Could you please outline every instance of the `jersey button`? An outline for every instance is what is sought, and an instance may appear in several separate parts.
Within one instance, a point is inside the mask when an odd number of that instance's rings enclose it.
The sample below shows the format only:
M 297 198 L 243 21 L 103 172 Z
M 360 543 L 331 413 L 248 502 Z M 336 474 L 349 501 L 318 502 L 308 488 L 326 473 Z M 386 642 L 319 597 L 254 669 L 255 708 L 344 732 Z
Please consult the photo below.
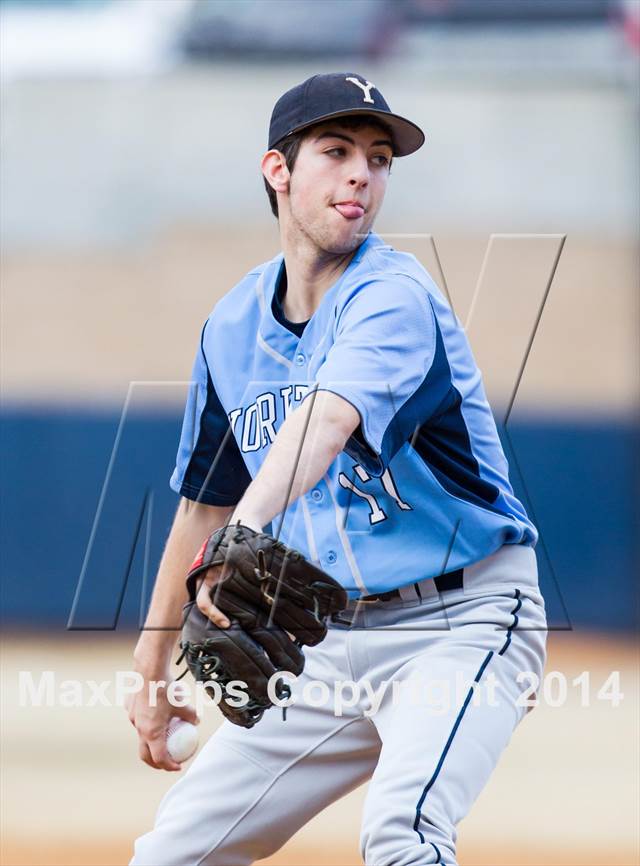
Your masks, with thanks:
M 306 361 L 304 354 L 300 353 L 298 353 L 295 358 L 295 362 L 297 366 L 303 366 L 305 363 L 305 359 Z
M 323 495 L 322 491 L 316 488 L 311 491 L 311 496 L 314 501 L 319 502 L 323 499 Z
M 335 551 L 331 550 L 327 551 L 326 560 L 329 564 L 334 564 L 337 560 L 337 556 Z

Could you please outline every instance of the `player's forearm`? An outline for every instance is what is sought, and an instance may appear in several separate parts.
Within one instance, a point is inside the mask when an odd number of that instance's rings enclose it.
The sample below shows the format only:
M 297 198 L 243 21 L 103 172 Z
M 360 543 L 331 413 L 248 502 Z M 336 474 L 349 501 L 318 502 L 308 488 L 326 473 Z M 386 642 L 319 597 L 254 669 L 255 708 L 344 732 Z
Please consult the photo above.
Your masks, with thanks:
M 349 437 L 359 422 L 358 412 L 343 400 L 328 392 L 320 392 L 309 397 L 289 416 L 280 429 L 257 475 L 234 512 L 232 520 L 239 520 L 250 525 L 263 527 L 300 496 L 309 491 L 324 475 L 331 464 L 343 449 Z
M 187 600 L 185 577 L 196 553 L 206 537 L 226 521 L 231 509 L 195 503 L 181 499 L 159 568 L 148 614 L 134 653 L 136 665 L 145 675 L 160 675 L 166 672 L 182 622 L 182 608 Z

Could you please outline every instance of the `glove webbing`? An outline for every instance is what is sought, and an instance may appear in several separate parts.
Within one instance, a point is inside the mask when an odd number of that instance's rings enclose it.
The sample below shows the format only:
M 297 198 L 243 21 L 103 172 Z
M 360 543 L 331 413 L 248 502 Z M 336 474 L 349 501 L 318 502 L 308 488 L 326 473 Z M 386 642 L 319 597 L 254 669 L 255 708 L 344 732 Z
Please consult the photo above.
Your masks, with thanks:
M 182 647 L 182 651 L 176 661 L 177 666 L 188 657 L 194 665 L 196 673 L 195 679 L 204 683 L 205 691 L 207 681 L 212 680 L 219 682 L 221 687 L 225 687 L 232 678 L 219 655 L 207 652 L 208 641 L 203 644 L 192 645 L 188 644 Z M 250 697 L 248 702 L 244 707 L 256 721 L 260 718 L 265 709 L 264 705 Z M 279 679 L 276 683 L 276 695 L 279 700 L 288 700 L 291 696 L 291 686 Z M 189 661 L 181 674 L 175 680 L 180 681 L 190 670 Z M 282 717 L 285 722 L 287 707 L 282 706 Z M 301 641 L 293 641 L 299 647 L 303 646 Z

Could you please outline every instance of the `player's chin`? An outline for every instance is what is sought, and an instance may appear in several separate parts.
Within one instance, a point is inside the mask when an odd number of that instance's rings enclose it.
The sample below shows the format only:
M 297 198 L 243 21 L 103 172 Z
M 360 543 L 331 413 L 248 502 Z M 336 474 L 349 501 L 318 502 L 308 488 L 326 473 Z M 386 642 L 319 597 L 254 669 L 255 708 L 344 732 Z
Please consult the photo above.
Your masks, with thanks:
M 354 250 L 361 244 L 368 234 L 370 226 L 370 222 L 361 217 L 361 219 L 344 221 L 345 224 L 337 226 L 333 225 L 329 227 L 326 233 L 326 241 L 323 246 L 329 252 L 336 254 L 341 254 L 348 253 Z

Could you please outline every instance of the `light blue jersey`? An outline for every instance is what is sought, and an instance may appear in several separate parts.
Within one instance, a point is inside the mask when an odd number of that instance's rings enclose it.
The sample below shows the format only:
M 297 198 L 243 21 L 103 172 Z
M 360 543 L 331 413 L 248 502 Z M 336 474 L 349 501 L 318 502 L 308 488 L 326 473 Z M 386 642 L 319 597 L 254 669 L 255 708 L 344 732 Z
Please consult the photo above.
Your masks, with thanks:
M 383 592 L 472 564 L 507 544 L 534 546 L 538 535 L 509 483 L 507 465 L 481 379 L 463 329 L 432 279 L 414 256 L 396 251 L 372 233 L 357 251 L 345 272 L 326 294 L 300 336 L 287 327 L 278 311 L 276 289 L 284 268 L 282 254 L 253 270 L 218 303 L 203 327 L 172 485 L 180 495 L 214 505 L 236 505 L 259 469 L 283 421 L 315 388 L 334 392 L 350 402 L 360 413 L 360 426 L 318 484 L 286 510 L 280 537 L 332 574 L 354 596 Z

